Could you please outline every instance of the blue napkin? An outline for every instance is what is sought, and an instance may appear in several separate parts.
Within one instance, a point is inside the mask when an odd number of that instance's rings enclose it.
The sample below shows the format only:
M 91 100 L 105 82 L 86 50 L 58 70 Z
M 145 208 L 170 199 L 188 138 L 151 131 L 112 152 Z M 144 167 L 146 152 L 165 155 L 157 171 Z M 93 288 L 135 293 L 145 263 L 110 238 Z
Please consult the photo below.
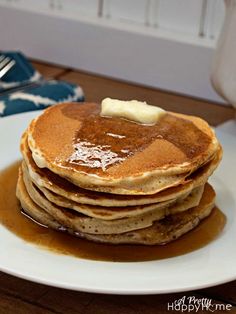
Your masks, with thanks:
M 4 77 L 0 81 L 0 118 L 5 116 L 28 111 L 39 110 L 58 103 L 65 102 L 79 102 L 84 101 L 84 96 L 82 88 L 80 86 L 63 81 L 52 80 L 48 81 L 44 80 L 41 74 L 38 73 L 21 53 L 8 52 L 6 53 L 0 52 L 0 55 L 8 56 L 16 61 L 16 63 Z
M 35 85 L 27 87 L 21 90 L 13 91 L 4 95 L 0 96 L 0 117 L 6 116 L 18 113 L 36 110 L 44 109 L 49 106 L 53 105 L 57 103 L 65 102 L 84 101 L 83 91 L 79 86 L 62 81 L 46 81 Z
M 5 90 L 7 89 L 16 87 L 41 80 L 42 76 L 39 72 L 35 70 L 31 64 L 25 57 L 22 53 L 18 52 L 4 52 L 0 51 L 0 55 L 14 59 L 16 62 L 14 66 L 4 75 L 2 79 L 0 79 L 0 93 Z

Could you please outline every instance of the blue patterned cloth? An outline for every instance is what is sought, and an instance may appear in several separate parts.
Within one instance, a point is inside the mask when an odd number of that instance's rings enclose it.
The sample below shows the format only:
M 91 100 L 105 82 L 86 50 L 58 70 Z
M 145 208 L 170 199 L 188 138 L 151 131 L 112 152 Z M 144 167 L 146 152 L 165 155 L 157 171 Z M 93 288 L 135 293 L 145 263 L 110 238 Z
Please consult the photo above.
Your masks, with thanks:
M 2 79 L 0 79 L 0 92 L 1 92 L 7 89 L 17 87 L 21 85 L 38 81 L 42 78 L 41 74 L 33 68 L 33 66 L 27 60 L 23 54 L 19 52 L 4 52 L 0 51 L 0 54 L 15 60 L 16 62 L 14 66 L 6 73 Z
M 28 111 L 39 110 L 58 103 L 65 102 L 77 102 L 84 101 L 84 96 L 83 91 L 80 86 L 62 81 L 53 80 L 47 81 L 43 80 L 43 77 L 38 73 L 21 53 L 11 53 L 13 52 L 4 53 L 0 52 L 0 53 L 15 59 L 17 64 L 0 80 L 0 118 L 5 116 Z
M 18 113 L 29 111 L 44 109 L 49 106 L 53 105 L 57 103 L 66 102 L 83 101 L 84 99 L 82 90 L 79 86 L 65 82 L 61 81 L 45 81 L 37 85 L 26 88 L 21 90 L 13 91 L 10 93 L 0 96 L 0 117 L 6 116 Z

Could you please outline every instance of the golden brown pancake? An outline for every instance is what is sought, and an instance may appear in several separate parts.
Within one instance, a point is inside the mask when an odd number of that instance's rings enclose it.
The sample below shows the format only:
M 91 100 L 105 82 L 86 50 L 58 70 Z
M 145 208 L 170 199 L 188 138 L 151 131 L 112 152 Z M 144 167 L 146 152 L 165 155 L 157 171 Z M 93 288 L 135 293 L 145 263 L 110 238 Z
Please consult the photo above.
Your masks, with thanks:
M 23 175 L 21 167 L 19 169 L 19 174 L 16 191 L 16 195 L 19 200 L 20 200 L 21 206 L 24 210 L 24 212 L 32 218 L 37 222 L 53 229 L 60 230 L 62 227 L 53 217 L 41 208 L 39 206 L 35 206 L 26 189 L 23 180 Z
M 75 185 L 69 181 L 52 172 L 46 168 L 39 168 L 36 164 L 32 158 L 31 152 L 29 149 L 27 139 L 27 133 L 25 132 L 22 137 L 21 142 L 21 151 L 30 174 L 31 178 L 36 185 L 40 188 L 45 188 L 70 200 L 83 204 L 106 206 L 110 207 L 115 206 L 121 207 L 125 206 L 142 205 L 155 203 L 172 199 L 176 198 L 188 193 L 192 190 L 191 186 L 181 189 L 180 187 L 173 188 L 171 193 L 169 195 L 168 191 L 164 191 L 160 193 L 151 195 L 136 195 L 132 196 L 107 193 L 93 191 L 81 188 Z
M 46 168 L 79 186 L 88 189 L 117 194 L 154 194 L 169 187 L 181 184 L 189 174 L 211 159 L 217 150 L 219 145 L 214 133 L 207 123 L 199 118 L 179 114 L 169 113 L 162 117 L 159 122 L 152 126 L 141 125 L 121 118 L 108 118 L 100 116 L 100 105 L 92 103 L 77 104 L 73 103 L 54 106 L 48 109 L 39 117 L 32 122 L 28 130 L 28 141 L 33 158 L 39 168 Z
M 208 216 L 211 212 L 214 206 L 214 201 L 215 195 L 214 191 L 210 185 L 206 184 L 203 195 L 199 204 L 199 205 L 188 210 L 168 216 L 161 220 L 156 222 L 150 227 L 125 233 L 119 234 L 102 235 L 79 232 L 69 228 L 65 228 L 43 209 L 34 202 L 30 197 L 26 189 L 21 175 L 20 175 L 17 186 L 17 196 L 19 199 L 25 212 L 39 222 L 44 225 L 57 230 L 66 231 L 66 230 L 70 233 L 83 238 L 97 242 L 109 243 L 116 244 L 127 243 L 151 245 L 158 244 L 164 244 L 174 240 L 197 226 L 201 220 Z
M 215 193 L 211 186 L 206 182 L 218 165 L 222 157 L 222 149 L 209 125 L 200 118 L 167 112 L 153 125 L 145 125 L 119 118 L 100 116 L 100 105 L 93 103 L 73 103 L 54 106 L 44 111 L 42 115 L 32 121 L 21 140 L 21 151 L 24 159 L 19 174 L 17 189 L 17 195 L 25 212 L 39 222 L 54 229 L 66 231 L 74 235 L 94 241 L 114 244 L 125 243 L 133 243 L 150 245 L 168 243 L 194 228 L 202 219 L 210 214 L 214 205 Z
M 71 201 L 59 195 L 51 193 L 50 191 L 38 186 L 31 178 L 28 170 L 25 163 L 23 161 L 22 166 L 23 172 L 29 179 L 33 184 L 47 200 L 61 207 L 72 209 L 78 212 L 89 216 L 95 218 L 106 220 L 112 220 L 131 217 L 136 216 L 142 214 L 151 212 L 156 209 L 163 209 L 183 200 L 192 192 L 192 190 L 176 198 L 161 202 L 142 205 L 131 206 L 123 207 L 113 207 L 115 206 L 105 207 L 97 205 L 82 204 Z
M 80 231 L 93 234 L 116 234 L 144 228 L 152 225 L 154 221 L 159 220 L 168 215 L 184 211 L 199 204 L 204 188 L 203 186 L 195 189 L 186 198 L 171 205 L 157 208 L 153 208 L 153 210 L 146 212 L 140 214 L 132 217 L 107 221 L 103 219 L 98 219 L 81 214 L 68 208 L 60 207 L 49 201 L 43 195 L 31 182 L 26 172 L 23 171 L 23 180 L 28 193 L 33 201 L 47 212 L 64 226 L 79 232 Z
M 207 183 L 204 190 L 202 198 L 198 206 L 192 208 L 186 211 L 171 215 L 161 220 L 156 222 L 150 227 L 121 234 L 115 235 L 93 235 L 86 233 L 76 233 L 77 236 L 90 240 L 97 242 L 115 244 L 131 244 L 160 245 L 166 244 L 172 241 L 177 239 L 194 228 L 205 218 L 210 215 L 214 207 L 215 193 L 211 185 Z
M 220 162 L 222 154 L 222 149 L 219 150 L 211 161 L 206 164 L 190 175 L 187 179 L 185 184 L 170 188 L 152 195 L 120 195 L 108 193 L 101 193 L 80 188 L 67 180 L 53 173 L 49 170 L 45 168 L 42 169 L 37 167 L 31 156 L 31 153 L 27 144 L 27 134 L 25 133 L 22 138 L 21 145 L 21 150 L 28 168 L 30 177 L 34 183 L 44 194 L 49 200 L 60 206 L 76 209 L 79 205 L 79 211 L 83 210 L 83 206 L 80 204 L 86 204 L 84 213 L 88 214 L 87 210 L 89 210 L 89 215 L 101 219 L 100 212 L 101 210 L 105 220 L 106 219 L 113 219 L 125 217 L 116 212 L 113 207 L 122 207 L 129 206 L 123 210 L 123 214 L 127 211 L 131 213 L 125 215 L 128 216 L 135 214 L 135 206 L 138 211 L 145 209 L 143 207 L 138 206 L 173 200 L 177 198 L 184 197 L 196 187 L 204 184 Z M 110 212 L 101 207 L 110 207 L 113 211 L 113 215 L 104 215 L 104 213 Z M 94 209 L 95 204 L 101 208 L 98 211 Z M 90 209 L 88 205 L 92 205 Z

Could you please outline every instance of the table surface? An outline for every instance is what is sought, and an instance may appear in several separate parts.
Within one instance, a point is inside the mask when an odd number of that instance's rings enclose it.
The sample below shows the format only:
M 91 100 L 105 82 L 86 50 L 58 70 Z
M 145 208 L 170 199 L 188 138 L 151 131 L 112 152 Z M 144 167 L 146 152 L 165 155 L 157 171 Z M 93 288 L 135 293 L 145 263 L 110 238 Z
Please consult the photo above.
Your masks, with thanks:
M 167 303 L 181 298 L 184 296 L 194 296 L 199 299 L 204 298 L 212 299 L 212 303 L 231 304 L 232 306 L 231 311 L 222 311 L 220 310 L 214 313 L 236 313 L 236 281 L 215 287 L 186 293 L 181 293 L 161 295 L 139 296 L 121 296 L 96 294 L 77 292 L 56 288 L 34 283 L 5 274 L 0 272 L 0 314 L 34 314 L 43 313 L 47 314 L 51 313 L 64 314 L 80 313 L 87 314 L 105 314 L 109 313 L 116 314 L 133 314 L 137 313 L 148 314 L 160 314 L 170 313 L 167 308 Z M 215 126 L 228 120 L 234 116 L 234 110 L 230 107 L 217 104 L 172 93 L 119 81 L 61 67 L 42 63 L 34 61 L 33 64 L 46 78 L 53 78 L 65 80 L 79 84 L 83 87 L 87 101 L 93 101 L 97 102 L 106 97 L 110 97 L 124 99 L 135 99 L 144 100 L 151 104 L 155 104 L 167 110 L 196 115 L 200 116 L 207 120 L 210 124 Z M 199 310 L 198 313 L 205 313 Z

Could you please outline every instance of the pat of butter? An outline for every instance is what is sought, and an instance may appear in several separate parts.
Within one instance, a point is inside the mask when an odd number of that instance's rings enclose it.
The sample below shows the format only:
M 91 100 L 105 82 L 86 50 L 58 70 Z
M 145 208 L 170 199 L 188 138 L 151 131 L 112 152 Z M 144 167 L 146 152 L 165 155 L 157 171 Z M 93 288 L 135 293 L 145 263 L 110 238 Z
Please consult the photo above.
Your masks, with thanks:
M 127 101 L 116 100 L 118 99 L 105 98 L 101 104 L 102 109 L 101 110 L 101 116 L 105 116 L 125 118 L 126 119 L 143 124 L 152 125 L 156 123 L 166 112 L 166 111 L 156 106 L 149 105 L 145 102 L 135 100 Z

